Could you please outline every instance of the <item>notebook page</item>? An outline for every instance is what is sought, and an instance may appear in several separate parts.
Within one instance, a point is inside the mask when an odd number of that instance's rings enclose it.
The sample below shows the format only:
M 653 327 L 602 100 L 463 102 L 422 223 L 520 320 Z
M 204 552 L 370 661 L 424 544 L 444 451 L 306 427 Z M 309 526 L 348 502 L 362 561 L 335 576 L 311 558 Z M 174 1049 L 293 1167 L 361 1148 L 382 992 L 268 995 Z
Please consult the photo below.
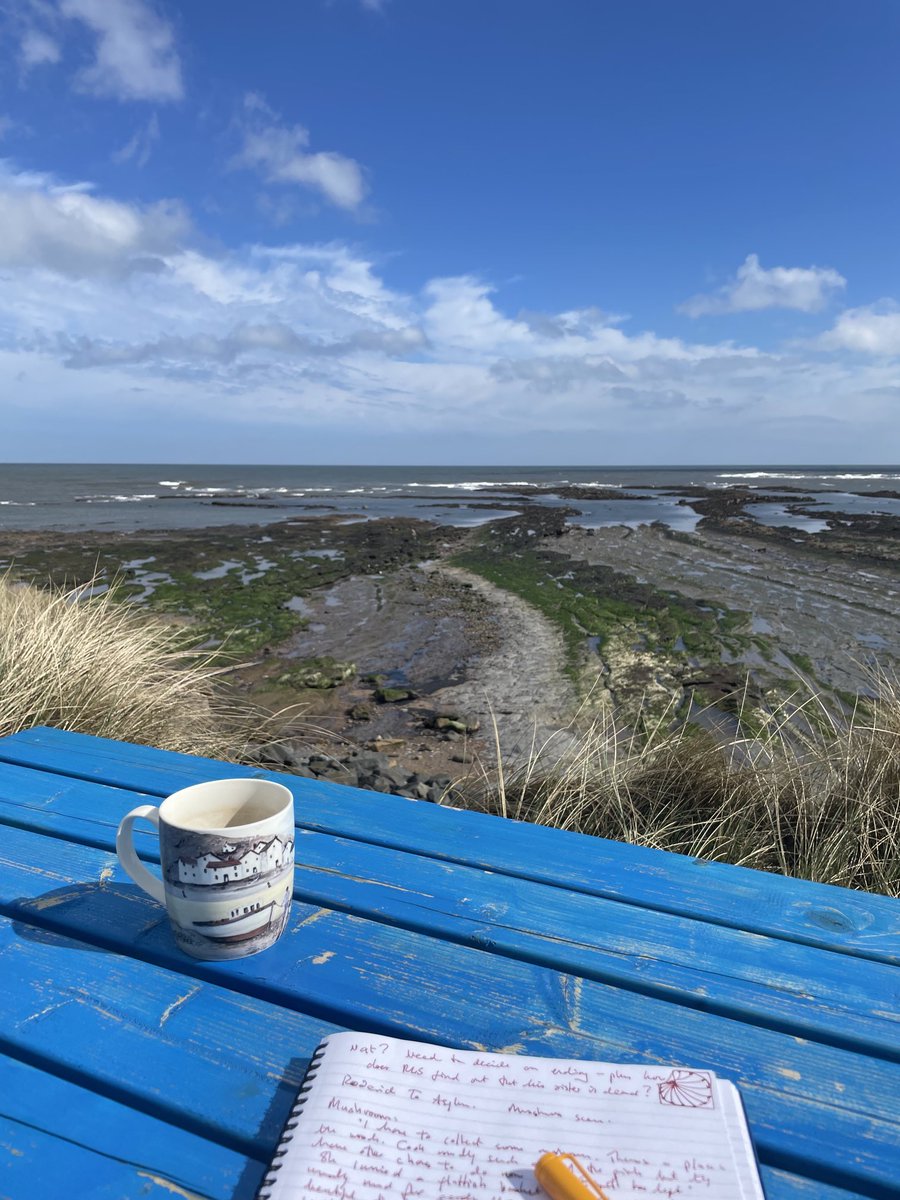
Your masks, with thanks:
M 732 1147 L 736 1171 L 741 1182 L 747 1200 L 765 1200 L 756 1164 L 756 1159 L 745 1117 L 741 1097 L 736 1087 L 728 1081 L 716 1080 L 717 1093 L 721 1100 L 722 1108 Z
M 270 1193 L 273 1200 L 498 1200 L 515 1197 L 546 1199 L 532 1172 L 535 1162 L 546 1151 L 576 1154 L 612 1200 L 635 1196 L 748 1200 L 734 1164 L 742 1145 L 734 1145 L 714 1076 L 708 1072 L 459 1051 L 394 1039 L 343 1033 L 327 1038 L 325 1052 Z

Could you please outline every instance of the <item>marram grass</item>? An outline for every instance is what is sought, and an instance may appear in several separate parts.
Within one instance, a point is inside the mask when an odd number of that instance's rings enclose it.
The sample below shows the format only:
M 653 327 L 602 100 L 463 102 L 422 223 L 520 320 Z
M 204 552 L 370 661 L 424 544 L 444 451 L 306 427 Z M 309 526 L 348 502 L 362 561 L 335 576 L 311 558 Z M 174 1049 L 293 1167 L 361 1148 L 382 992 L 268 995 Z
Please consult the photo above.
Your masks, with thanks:
M 882 677 L 877 696 L 842 721 L 816 696 L 795 697 L 769 715 L 754 709 L 743 724 L 756 732 L 724 741 L 692 725 L 676 726 L 665 715 L 639 734 L 629 733 L 611 712 L 583 727 L 582 722 L 533 750 L 525 762 L 486 767 L 479 787 L 471 777 L 457 785 L 472 803 L 502 815 L 599 836 L 900 897 L 900 688 Z M 239 762 L 250 746 L 272 736 L 274 719 L 229 698 L 219 685 L 221 659 L 190 648 L 185 631 L 115 601 L 111 593 L 86 599 L 64 589 L 41 589 L 0 579 L 0 736 L 43 725 Z
M 236 704 L 220 688 L 221 660 L 191 648 L 186 630 L 136 611 L 132 606 L 114 601 L 112 592 L 84 599 L 85 589 L 39 588 L 0 578 L 0 737 L 41 724 L 193 754 L 239 760 L 252 740 L 260 739 L 264 718 L 248 706 Z
M 839 722 L 816 694 L 796 697 L 768 716 L 753 710 L 754 737 L 716 738 L 698 727 L 660 719 L 647 734 L 630 734 L 609 713 L 554 745 L 535 746 L 525 762 L 485 769 L 478 802 L 492 813 L 617 840 L 893 896 L 900 896 L 900 694 L 896 682 L 881 678 L 877 697 Z

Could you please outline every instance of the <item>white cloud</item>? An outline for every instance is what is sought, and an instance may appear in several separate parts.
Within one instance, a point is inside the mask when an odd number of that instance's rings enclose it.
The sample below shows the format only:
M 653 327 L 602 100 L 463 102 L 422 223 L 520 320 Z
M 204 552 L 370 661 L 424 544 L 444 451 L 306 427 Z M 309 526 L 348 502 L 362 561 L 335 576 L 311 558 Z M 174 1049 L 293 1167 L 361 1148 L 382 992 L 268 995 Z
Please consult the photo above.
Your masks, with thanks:
M 93 63 L 80 71 L 76 77 L 76 86 L 81 90 L 94 95 L 125 100 L 175 101 L 183 97 L 181 66 L 172 28 L 145 0 L 60 0 L 59 9 L 63 16 L 84 24 L 96 37 Z
M 158 204 L 144 208 L 93 195 L 87 184 L 62 186 L 48 176 L 19 172 L 0 160 L 0 226 L 4 231 L 0 244 L 0 266 L 44 270 L 75 277 L 120 277 L 133 271 L 159 269 L 159 255 L 171 252 L 187 230 L 187 218 L 177 205 Z
M 121 164 L 132 159 L 137 167 L 143 168 L 149 160 L 155 143 L 160 139 L 160 129 L 157 115 L 154 113 L 146 124 L 139 127 L 128 142 L 112 155 L 113 161 Z
M 254 92 L 245 97 L 245 115 L 242 125 L 242 148 L 232 160 L 231 167 L 257 170 L 266 183 L 294 184 L 318 191 L 336 206 L 349 210 L 357 210 L 365 197 L 367 189 L 362 168 L 355 160 L 333 151 L 310 152 L 307 148 L 310 140 L 309 132 L 301 125 L 284 125 L 276 113 Z
M 900 356 L 900 307 L 884 301 L 880 305 L 848 309 L 840 314 L 832 328 L 819 339 L 819 344 L 828 349 L 844 349 L 884 356 Z
M 691 317 L 775 308 L 785 308 L 815 313 L 823 308 L 834 292 L 843 288 L 847 281 L 833 268 L 772 267 L 768 269 L 761 267 L 757 254 L 749 254 L 733 279 L 713 293 L 694 296 L 679 307 L 680 311 Z
M 432 280 L 425 288 L 425 294 L 430 302 L 425 313 L 426 325 L 432 338 L 438 343 L 476 353 L 488 349 L 497 350 L 509 344 L 525 344 L 531 339 L 531 331 L 526 323 L 508 319 L 498 312 L 489 298 L 493 289 L 470 275 Z
M 770 457 L 803 456 L 804 437 L 830 438 L 833 452 L 868 429 L 872 459 L 898 454 L 896 369 L 891 362 L 845 354 L 861 343 L 863 326 L 881 331 L 865 348 L 888 352 L 900 313 L 853 310 L 831 330 L 833 354 L 797 345 L 777 354 L 729 341 L 705 343 L 660 335 L 593 308 L 518 314 L 486 280 L 468 274 L 424 281 L 414 293 L 395 289 L 374 259 L 342 243 L 245 246 L 214 253 L 193 242 L 190 224 L 177 210 L 139 207 L 45 175 L 7 170 L 0 173 L 0 220 L 8 234 L 0 243 L 0 393 L 65 411 L 116 409 L 124 423 L 139 394 L 140 422 L 238 424 L 254 430 L 342 428 L 352 437 L 420 437 L 423 445 L 444 446 L 448 429 L 477 446 L 501 447 L 545 430 L 600 458 L 617 437 L 639 455 L 646 441 L 702 451 L 715 430 L 719 447 L 771 444 Z M 774 433 L 792 429 L 790 446 Z M 15 381 L 26 365 L 30 383 Z
M 20 44 L 20 62 L 26 70 L 38 65 L 59 63 L 61 56 L 61 49 L 58 41 L 47 33 L 36 28 L 29 28 L 23 33 Z

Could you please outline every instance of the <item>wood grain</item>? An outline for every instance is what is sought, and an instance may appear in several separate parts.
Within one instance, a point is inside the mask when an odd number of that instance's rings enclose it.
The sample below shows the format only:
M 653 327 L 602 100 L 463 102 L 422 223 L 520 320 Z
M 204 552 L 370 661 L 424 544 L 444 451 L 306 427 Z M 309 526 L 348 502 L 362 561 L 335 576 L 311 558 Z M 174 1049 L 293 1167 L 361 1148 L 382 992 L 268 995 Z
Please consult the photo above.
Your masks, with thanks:
M 110 1197 L 181 1195 L 249 1200 L 309 1056 L 327 1030 L 345 1026 L 465 1047 L 633 1062 L 667 1062 L 711 1068 L 739 1083 L 756 1141 L 769 1200 L 878 1200 L 895 1196 L 900 1170 L 900 969 L 900 902 L 489 817 L 42 728 L 0 740 L 0 1159 L 0 1195 L 55 1200 L 61 1181 L 89 1180 L 71 1194 Z M 275 778 L 294 788 L 299 835 L 295 899 L 286 936 L 266 954 L 229 963 L 196 963 L 175 950 L 163 910 L 126 880 L 112 852 L 116 824 L 128 809 L 203 779 L 249 774 Z M 139 833 L 137 843 L 148 862 L 157 858 L 155 839 Z

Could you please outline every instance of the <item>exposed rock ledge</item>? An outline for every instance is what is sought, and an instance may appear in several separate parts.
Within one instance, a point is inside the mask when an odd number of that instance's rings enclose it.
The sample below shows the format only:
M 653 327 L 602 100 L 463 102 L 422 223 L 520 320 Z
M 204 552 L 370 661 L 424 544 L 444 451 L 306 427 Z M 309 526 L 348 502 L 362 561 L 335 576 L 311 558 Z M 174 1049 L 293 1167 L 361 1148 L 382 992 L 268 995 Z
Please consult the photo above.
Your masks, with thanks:
M 524 600 L 461 568 L 433 563 L 428 572 L 468 585 L 490 604 L 499 631 L 498 647 L 483 654 L 469 680 L 441 689 L 428 697 L 429 705 L 448 711 L 456 710 L 477 715 L 481 721 L 481 733 L 489 748 L 492 737 L 492 712 L 497 721 L 501 753 L 505 761 L 517 761 L 553 736 L 552 749 L 559 753 L 571 738 L 559 730 L 570 720 L 579 702 L 574 686 L 562 671 L 566 658 L 562 634 L 551 622 Z

